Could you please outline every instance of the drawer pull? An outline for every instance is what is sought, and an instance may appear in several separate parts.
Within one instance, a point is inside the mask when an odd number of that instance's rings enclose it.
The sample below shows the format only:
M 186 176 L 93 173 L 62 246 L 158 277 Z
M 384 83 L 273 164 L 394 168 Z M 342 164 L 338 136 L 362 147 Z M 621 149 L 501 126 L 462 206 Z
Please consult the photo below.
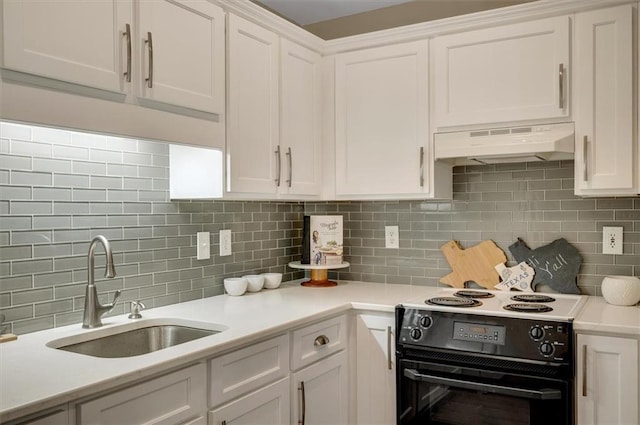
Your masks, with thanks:
M 314 341 L 314 346 L 317 347 L 323 346 L 329 344 L 330 341 L 328 337 L 324 335 L 319 335 Z

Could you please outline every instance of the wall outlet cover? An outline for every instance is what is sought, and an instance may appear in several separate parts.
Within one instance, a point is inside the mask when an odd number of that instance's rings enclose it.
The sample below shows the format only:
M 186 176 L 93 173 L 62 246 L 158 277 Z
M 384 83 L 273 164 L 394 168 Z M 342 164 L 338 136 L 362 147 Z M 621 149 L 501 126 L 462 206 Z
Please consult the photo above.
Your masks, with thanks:
M 220 256 L 227 256 L 232 254 L 232 247 L 231 240 L 232 238 L 230 229 L 220 230 Z
M 603 226 L 603 254 L 614 254 L 619 255 L 623 254 L 623 227 L 613 227 Z
M 399 233 L 398 226 L 385 226 L 385 248 L 399 248 Z

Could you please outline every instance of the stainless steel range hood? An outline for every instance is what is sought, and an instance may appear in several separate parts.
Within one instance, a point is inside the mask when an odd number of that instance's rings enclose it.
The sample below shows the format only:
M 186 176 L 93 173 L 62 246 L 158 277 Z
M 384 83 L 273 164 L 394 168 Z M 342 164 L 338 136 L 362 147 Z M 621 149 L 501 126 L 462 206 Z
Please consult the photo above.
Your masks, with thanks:
M 555 124 L 539 125 L 464 131 L 434 134 L 435 154 L 435 160 L 448 162 L 457 165 L 506 163 L 574 159 L 574 123 L 561 123 Z

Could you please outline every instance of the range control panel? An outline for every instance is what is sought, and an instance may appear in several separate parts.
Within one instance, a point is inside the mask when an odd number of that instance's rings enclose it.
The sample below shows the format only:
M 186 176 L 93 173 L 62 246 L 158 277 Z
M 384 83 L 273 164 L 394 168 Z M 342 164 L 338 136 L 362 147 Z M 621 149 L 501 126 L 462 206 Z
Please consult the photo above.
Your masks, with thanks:
M 404 345 L 456 350 L 538 360 L 561 363 L 570 362 L 573 356 L 572 331 L 572 322 L 548 321 L 522 318 L 433 311 L 422 309 L 401 307 L 397 311 L 400 326 L 398 330 L 396 344 Z
M 506 337 L 506 330 L 504 326 L 489 325 L 476 323 L 454 322 L 454 326 L 453 339 L 480 342 L 492 344 L 504 345 Z

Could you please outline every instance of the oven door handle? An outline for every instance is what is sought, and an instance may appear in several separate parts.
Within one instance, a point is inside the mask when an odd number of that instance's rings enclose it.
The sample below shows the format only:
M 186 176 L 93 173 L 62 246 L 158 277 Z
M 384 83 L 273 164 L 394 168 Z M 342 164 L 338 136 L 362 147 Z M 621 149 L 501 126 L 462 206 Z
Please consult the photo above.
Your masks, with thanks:
M 459 388 L 482 391 L 492 393 L 529 399 L 544 400 L 557 400 L 562 398 L 562 391 L 554 389 L 543 389 L 539 391 L 500 385 L 480 383 L 476 382 L 438 376 L 421 374 L 417 371 L 413 369 L 404 369 L 404 376 L 410 380 L 426 382 Z

